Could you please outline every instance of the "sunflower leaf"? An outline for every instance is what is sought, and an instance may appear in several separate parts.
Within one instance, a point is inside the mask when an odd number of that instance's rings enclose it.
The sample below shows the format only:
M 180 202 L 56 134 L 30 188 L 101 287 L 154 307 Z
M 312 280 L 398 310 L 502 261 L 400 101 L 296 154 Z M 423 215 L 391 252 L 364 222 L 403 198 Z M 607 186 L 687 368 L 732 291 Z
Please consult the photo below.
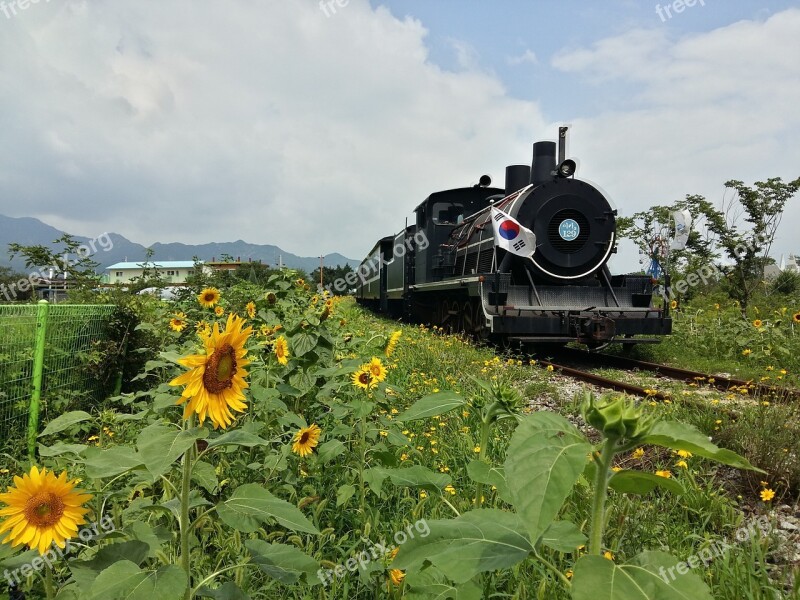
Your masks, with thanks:
M 422 398 L 416 402 L 407 410 L 396 418 L 399 421 L 409 421 L 427 418 L 443 414 L 464 405 L 466 401 L 464 398 L 452 391 L 446 391 L 429 395 Z
M 84 411 L 73 411 L 61 415 L 48 423 L 48 424 L 39 436 L 42 437 L 63 431 L 75 424 L 86 421 L 91 420 L 92 416 L 88 413 Z
M 291 530 L 315 534 L 321 534 L 314 524 L 295 506 L 274 496 L 258 484 L 245 484 L 237 487 L 229 499 L 218 504 L 217 511 L 221 520 L 234 529 L 246 533 L 252 533 L 258 530 L 261 524 L 273 519 L 283 526 Z
M 194 444 L 196 440 L 205 437 L 208 432 L 203 428 L 196 428 L 189 430 L 177 430 L 166 426 L 160 423 L 155 423 L 141 431 L 137 439 L 138 455 L 155 482 L 163 474 L 169 471 L 180 456 Z

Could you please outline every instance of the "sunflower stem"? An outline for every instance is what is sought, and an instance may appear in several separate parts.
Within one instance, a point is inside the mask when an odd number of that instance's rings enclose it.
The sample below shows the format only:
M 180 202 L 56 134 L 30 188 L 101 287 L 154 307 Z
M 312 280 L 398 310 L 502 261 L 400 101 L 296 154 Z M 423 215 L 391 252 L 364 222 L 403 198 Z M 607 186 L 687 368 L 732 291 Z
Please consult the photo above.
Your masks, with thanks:
M 491 428 L 491 417 L 483 417 L 481 425 L 480 447 L 478 461 L 483 462 L 484 461 L 486 454 L 490 430 Z M 483 484 L 479 481 L 476 486 L 476 494 L 474 502 L 474 507 L 479 508 L 480 507 L 483 490 Z
M 53 576 L 52 570 L 49 567 L 45 569 L 45 574 L 44 583 L 46 596 L 47 600 L 54 600 L 56 596 L 55 595 Z
M 190 600 L 193 596 L 193 592 L 191 588 L 191 572 L 189 546 L 189 538 L 191 531 L 191 526 L 189 520 L 189 500 L 191 483 L 192 463 L 192 447 L 184 453 L 182 464 L 181 502 L 180 523 L 180 538 L 181 566 L 187 574 L 188 582 L 187 588 L 184 597 L 185 600 Z M 185 423 L 187 429 L 191 428 L 194 420 L 193 417 Z
M 602 546 L 605 521 L 605 503 L 607 496 L 608 475 L 613 458 L 617 450 L 616 446 L 618 438 L 610 436 L 606 438 L 599 457 L 594 460 L 596 464 L 594 497 L 592 505 L 590 539 L 589 554 L 599 556 L 602 552 Z
M 362 514 L 365 512 L 365 492 L 364 469 L 366 458 L 366 415 L 362 415 L 360 422 L 360 458 L 358 468 L 359 466 L 359 479 L 360 503 L 360 507 Z

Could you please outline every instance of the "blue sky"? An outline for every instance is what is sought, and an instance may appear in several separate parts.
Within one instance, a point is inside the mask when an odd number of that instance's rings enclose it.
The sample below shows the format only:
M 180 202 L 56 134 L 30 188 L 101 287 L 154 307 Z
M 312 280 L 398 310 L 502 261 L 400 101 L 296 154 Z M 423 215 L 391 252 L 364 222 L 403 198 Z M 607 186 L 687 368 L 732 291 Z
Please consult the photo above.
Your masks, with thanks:
M 315 0 L 54 0 L 32 4 L 0 20 L 0 121 L 4 159 L 0 164 L 0 214 L 36 217 L 67 231 L 92 238 L 113 231 L 139 243 L 234 241 L 274 244 L 298 255 L 313 256 L 337 252 L 359 259 L 381 237 L 398 231 L 417 204 L 433 191 L 474 184 L 484 172 L 501 184 L 505 165 L 529 162 L 532 141 L 554 138 L 558 124 L 572 124 L 569 153 L 579 160 L 578 176 L 601 187 L 623 215 L 698 193 L 721 203 L 727 180 L 795 179 L 800 173 L 800 3 L 783 1 L 704 0 L 662 21 L 652 1 L 613 0 L 587 2 L 411 0 L 349 0 L 332 15 Z M 800 223 L 800 199 L 788 207 L 774 253 L 800 252 L 794 231 Z M 624 245 L 611 266 L 620 272 L 638 266 L 636 249 Z

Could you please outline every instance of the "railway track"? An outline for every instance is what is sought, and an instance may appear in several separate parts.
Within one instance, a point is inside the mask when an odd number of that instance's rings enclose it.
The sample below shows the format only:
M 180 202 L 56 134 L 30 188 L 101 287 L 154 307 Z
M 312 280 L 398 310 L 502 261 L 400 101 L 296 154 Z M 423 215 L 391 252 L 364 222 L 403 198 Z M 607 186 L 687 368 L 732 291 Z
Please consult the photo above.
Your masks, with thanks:
M 689 383 L 706 384 L 724 391 L 747 389 L 750 396 L 767 397 L 775 401 L 800 401 L 800 390 L 766 385 L 761 383 L 705 373 L 612 355 L 591 353 L 575 349 L 561 349 L 556 360 L 564 359 L 572 363 L 592 363 L 599 366 L 632 371 L 646 371 L 671 379 Z M 662 392 L 654 392 L 647 388 L 607 378 L 588 371 L 548 360 L 539 360 L 537 363 L 545 367 L 551 366 L 555 370 L 574 378 L 601 387 L 638 396 L 664 400 L 670 396 Z

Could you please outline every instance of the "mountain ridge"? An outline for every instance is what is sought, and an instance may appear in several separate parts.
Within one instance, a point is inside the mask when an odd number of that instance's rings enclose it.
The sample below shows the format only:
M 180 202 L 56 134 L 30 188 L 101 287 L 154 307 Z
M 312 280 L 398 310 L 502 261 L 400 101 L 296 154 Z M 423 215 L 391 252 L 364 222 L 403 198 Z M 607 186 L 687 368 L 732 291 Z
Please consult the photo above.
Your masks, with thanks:
M 195 245 L 176 242 L 157 242 L 149 247 L 154 251 L 152 261 L 191 260 L 196 257 L 204 261 L 219 260 L 225 253 L 243 262 L 260 261 L 271 266 L 277 266 L 279 259 L 284 266 L 304 270 L 307 274 L 319 267 L 319 257 L 303 257 L 283 250 L 277 246 L 269 244 L 253 244 L 240 239 L 233 242 L 211 242 Z M 10 217 L 0 214 L 0 265 L 22 272 L 26 270 L 23 257 L 9 258 L 8 245 L 15 242 L 24 245 L 42 245 L 56 247 L 52 242 L 66 233 L 33 217 Z M 104 233 L 94 239 L 94 247 L 98 250 L 91 258 L 99 263 L 98 272 L 118 262 L 141 262 L 145 260 L 147 247 L 131 241 L 118 233 Z M 357 267 L 360 261 L 348 258 L 338 253 L 332 253 L 324 257 L 325 266 L 336 266 L 348 264 L 352 267 Z M 78 242 L 91 247 L 92 238 L 73 236 Z

